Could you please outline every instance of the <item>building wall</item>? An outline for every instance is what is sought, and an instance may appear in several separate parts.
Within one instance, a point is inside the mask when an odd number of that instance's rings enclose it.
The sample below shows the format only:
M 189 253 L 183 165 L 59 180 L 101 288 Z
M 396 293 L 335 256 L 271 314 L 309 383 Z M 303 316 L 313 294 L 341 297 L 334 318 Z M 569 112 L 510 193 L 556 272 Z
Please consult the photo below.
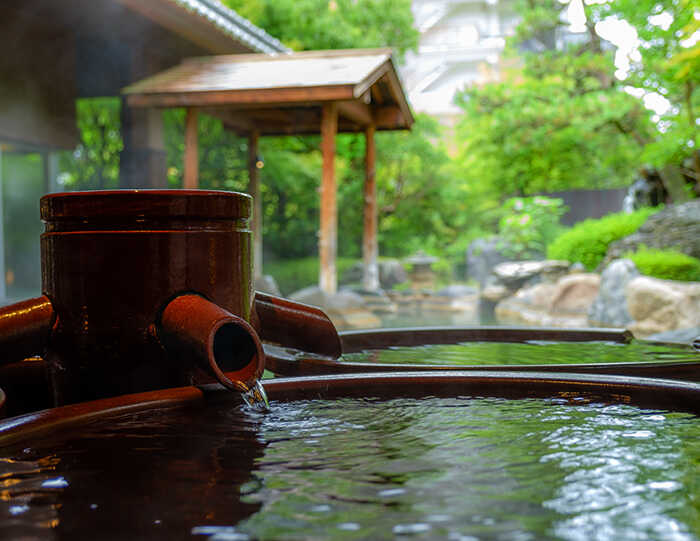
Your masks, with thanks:
M 0 141 L 29 144 L 35 146 L 55 148 L 74 148 L 77 138 L 77 129 L 75 123 L 75 44 L 72 36 L 58 29 L 40 23 L 34 26 L 17 25 L 11 16 L 0 17 L 0 49 L 3 53 L 0 57 Z
M 453 103 L 454 93 L 468 85 L 498 79 L 500 71 L 499 64 L 506 37 L 511 34 L 517 22 L 511 0 L 414 0 L 412 7 L 416 26 L 421 33 L 418 52 L 408 54 L 402 72 L 411 103 L 415 110 L 437 116 L 447 123 L 459 110 Z

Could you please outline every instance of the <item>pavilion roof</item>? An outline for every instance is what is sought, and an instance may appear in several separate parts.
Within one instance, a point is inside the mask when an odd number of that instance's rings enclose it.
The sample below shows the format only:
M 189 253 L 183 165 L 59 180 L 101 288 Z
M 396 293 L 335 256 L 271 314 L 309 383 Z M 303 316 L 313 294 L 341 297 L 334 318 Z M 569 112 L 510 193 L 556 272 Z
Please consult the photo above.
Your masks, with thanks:
M 271 55 L 258 54 L 222 55 L 187 59 L 177 66 L 128 86 L 123 91 L 130 106 L 159 107 L 194 107 L 222 119 L 228 127 L 242 134 L 257 130 L 261 135 L 311 133 L 319 133 L 321 105 L 336 101 L 339 115 L 338 132 L 359 132 L 367 125 L 374 124 L 377 129 L 409 129 L 413 122 L 413 117 L 397 72 L 390 49 L 353 49 L 349 50 L 313 51 Z

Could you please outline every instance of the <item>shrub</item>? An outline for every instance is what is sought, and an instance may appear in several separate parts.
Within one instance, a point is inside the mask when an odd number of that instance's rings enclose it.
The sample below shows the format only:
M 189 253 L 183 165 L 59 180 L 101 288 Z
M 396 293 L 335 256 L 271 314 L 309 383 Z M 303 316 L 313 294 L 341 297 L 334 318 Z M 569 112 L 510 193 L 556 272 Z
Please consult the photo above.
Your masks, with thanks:
M 644 223 L 649 216 L 658 211 L 660 207 L 652 208 L 641 208 L 633 213 L 622 213 L 611 214 L 599 219 L 588 219 L 577 224 L 569 230 L 559 236 L 547 247 L 547 258 L 565 260 L 572 262 L 581 262 L 589 271 L 593 271 L 605 257 L 609 244 L 633 233 Z
M 499 230 L 498 234 L 503 244 L 503 250 L 506 255 L 518 259 L 541 256 L 545 251 L 546 247 L 560 233 L 562 228 L 559 223 L 560 218 L 568 209 L 564 204 L 562 199 L 539 196 L 532 197 L 516 197 L 506 200 L 503 206 L 503 215 L 499 222 Z
M 695 258 L 674 250 L 665 250 L 649 249 L 644 246 L 640 246 L 636 252 L 627 253 L 624 257 L 632 260 L 642 274 L 662 279 L 685 281 L 700 281 L 700 259 Z
M 288 295 L 303 288 L 313 285 L 317 285 L 319 281 L 319 273 L 320 265 L 318 257 L 305 257 L 307 258 L 289 259 L 281 259 L 264 263 L 263 272 L 274 277 L 283 295 Z M 341 276 L 343 272 L 353 265 L 357 260 L 350 258 L 336 258 L 336 268 L 338 276 Z

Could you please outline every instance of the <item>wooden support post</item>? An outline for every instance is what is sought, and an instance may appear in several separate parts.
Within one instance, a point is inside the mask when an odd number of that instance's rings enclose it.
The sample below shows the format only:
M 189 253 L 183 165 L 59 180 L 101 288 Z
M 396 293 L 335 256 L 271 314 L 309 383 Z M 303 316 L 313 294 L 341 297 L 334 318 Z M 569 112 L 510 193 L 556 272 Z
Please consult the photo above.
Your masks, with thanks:
M 376 155 L 375 150 L 375 126 L 371 123 L 365 130 L 366 147 L 365 164 L 366 169 L 364 189 L 364 220 L 363 243 L 363 288 L 370 291 L 379 289 L 380 285 L 378 264 L 377 217 L 376 185 L 375 170 Z
M 198 123 L 198 113 L 197 109 L 189 107 L 186 111 L 185 128 L 184 163 L 184 178 L 183 187 L 186 189 L 197 189 L 199 185 L 198 180 L 198 135 L 197 131 Z
M 335 137 L 337 130 L 337 109 L 336 102 L 323 104 L 321 124 L 322 177 L 320 194 L 321 198 L 320 215 L 319 249 L 320 255 L 320 276 L 319 285 L 322 291 L 333 295 L 337 290 L 336 262 L 337 242 L 337 211 L 335 173 L 334 167 L 335 149 Z
M 259 174 L 259 170 L 257 166 L 258 156 L 258 146 L 259 132 L 256 130 L 252 130 L 249 136 L 248 148 L 249 168 L 249 179 L 248 192 L 253 198 L 253 215 L 252 219 L 253 243 L 254 278 L 261 278 L 263 265 L 263 233 L 262 198 Z

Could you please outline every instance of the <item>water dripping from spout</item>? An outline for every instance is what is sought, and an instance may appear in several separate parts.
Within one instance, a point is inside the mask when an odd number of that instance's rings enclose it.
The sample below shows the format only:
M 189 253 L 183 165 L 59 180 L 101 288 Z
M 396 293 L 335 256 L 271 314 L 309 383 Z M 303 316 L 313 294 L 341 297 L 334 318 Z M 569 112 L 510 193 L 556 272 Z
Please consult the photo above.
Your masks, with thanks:
M 269 401 L 263 386 L 262 386 L 261 382 L 256 380 L 254 384 L 246 390 L 241 391 L 241 396 L 246 404 L 254 410 L 258 412 L 266 412 L 270 410 Z M 246 385 L 240 384 L 245 389 Z

